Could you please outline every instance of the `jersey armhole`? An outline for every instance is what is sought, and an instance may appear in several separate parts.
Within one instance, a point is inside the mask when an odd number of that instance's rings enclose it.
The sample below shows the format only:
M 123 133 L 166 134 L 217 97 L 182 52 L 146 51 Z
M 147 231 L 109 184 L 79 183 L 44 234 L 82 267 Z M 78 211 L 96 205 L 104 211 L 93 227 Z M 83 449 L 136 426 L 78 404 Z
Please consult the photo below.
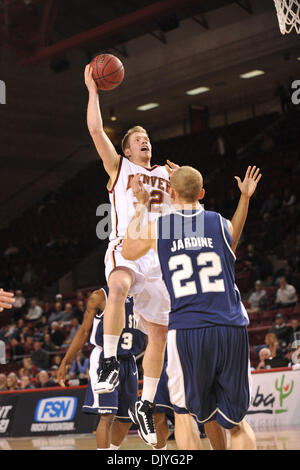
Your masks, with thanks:
M 226 219 L 219 214 L 219 217 L 223 238 L 230 252 L 234 258 L 234 260 L 236 260 L 236 256 L 231 247 L 232 239 L 232 237 L 229 230 Z
M 113 192 L 118 180 L 120 173 L 124 157 L 120 156 L 120 161 L 119 159 L 118 167 L 115 179 L 113 181 L 110 177 L 109 180 L 106 187 L 107 187 L 108 192 L 111 193 Z

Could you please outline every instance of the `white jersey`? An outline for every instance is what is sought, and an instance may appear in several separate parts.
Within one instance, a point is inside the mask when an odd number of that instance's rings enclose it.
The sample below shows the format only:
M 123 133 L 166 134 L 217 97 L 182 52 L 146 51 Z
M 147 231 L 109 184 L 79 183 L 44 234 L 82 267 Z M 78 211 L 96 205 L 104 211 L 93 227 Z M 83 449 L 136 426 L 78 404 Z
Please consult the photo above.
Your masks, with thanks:
M 150 196 L 149 198 L 147 215 L 148 221 L 155 220 L 159 215 L 164 214 L 169 210 L 170 204 L 169 187 L 170 189 L 169 175 L 164 166 L 156 165 L 149 169 L 143 167 L 133 163 L 125 157 L 120 158 L 118 173 L 112 187 L 108 188 L 111 205 L 111 209 L 112 231 L 110 235 L 110 241 L 125 237 L 127 228 L 135 212 L 135 208 L 137 201 L 130 186 L 132 177 L 138 173 L 142 174 L 141 180 Z

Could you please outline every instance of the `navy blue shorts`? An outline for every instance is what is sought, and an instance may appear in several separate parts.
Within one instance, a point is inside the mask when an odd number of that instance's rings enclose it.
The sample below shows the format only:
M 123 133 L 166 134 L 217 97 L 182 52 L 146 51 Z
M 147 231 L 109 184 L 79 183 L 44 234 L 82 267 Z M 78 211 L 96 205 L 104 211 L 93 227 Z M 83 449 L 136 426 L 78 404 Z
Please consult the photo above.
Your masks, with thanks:
M 171 402 L 176 413 L 190 413 L 202 424 L 211 420 L 215 420 L 225 428 L 230 429 L 242 421 L 247 412 L 250 402 L 249 376 L 250 372 L 249 361 L 249 346 L 247 329 L 243 327 L 215 326 L 209 328 L 170 330 L 168 334 L 168 363 L 167 372 L 169 379 L 168 383 Z
M 102 394 L 95 394 L 93 390 L 93 385 L 97 382 L 99 374 L 101 370 L 103 357 L 102 348 L 95 347 L 92 352 L 90 358 L 90 368 L 89 370 L 90 378 L 87 389 L 83 406 L 82 411 L 86 413 L 99 414 L 112 414 L 116 415 L 116 419 L 123 422 L 131 422 L 128 413 L 128 408 L 132 406 L 138 399 L 138 373 L 135 358 L 132 356 L 122 358 L 121 356 L 117 357 L 120 362 L 119 385 L 113 392 Z
M 157 391 L 155 397 L 154 402 L 156 406 L 156 412 L 166 414 L 169 419 L 174 423 L 174 414 L 173 407 L 170 401 L 168 386 L 168 377 L 166 371 L 167 363 L 165 360 L 159 383 L 158 384 Z

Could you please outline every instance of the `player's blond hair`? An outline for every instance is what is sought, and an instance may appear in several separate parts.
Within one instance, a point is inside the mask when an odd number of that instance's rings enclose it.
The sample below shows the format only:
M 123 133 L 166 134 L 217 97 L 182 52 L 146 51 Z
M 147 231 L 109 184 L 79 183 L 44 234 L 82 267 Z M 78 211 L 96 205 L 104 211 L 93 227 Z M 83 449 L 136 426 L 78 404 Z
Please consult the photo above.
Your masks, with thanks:
M 143 127 L 139 126 L 134 126 L 128 130 L 122 139 L 121 144 L 122 151 L 125 152 L 125 149 L 128 148 L 129 144 L 129 136 L 136 132 L 143 133 L 148 137 L 148 133 L 147 132 Z
M 177 194 L 179 199 L 184 202 L 191 203 L 198 201 L 201 192 L 203 188 L 203 178 L 200 172 L 192 167 L 188 166 L 182 166 L 171 175 L 170 182 L 171 187 L 175 190 Z

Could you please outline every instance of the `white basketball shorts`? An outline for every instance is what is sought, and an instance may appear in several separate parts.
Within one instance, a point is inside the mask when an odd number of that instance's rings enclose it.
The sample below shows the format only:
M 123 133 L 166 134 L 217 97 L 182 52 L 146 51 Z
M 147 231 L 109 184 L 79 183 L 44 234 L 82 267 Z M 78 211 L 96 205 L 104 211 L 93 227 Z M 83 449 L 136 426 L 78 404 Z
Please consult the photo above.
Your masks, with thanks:
M 134 296 L 134 312 L 137 322 L 137 327 L 142 331 L 147 334 L 145 320 L 164 325 L 168 325 L 168 321 L 170 306 L 170 299 L 162 277 L 158 256 L 154 250 L 150 250 L 147 254 L 135 261 L 126 260 L 122 255 L 122 245 L 123 239 L 118 239 L 110 242 L 105 256 L 105 274 L 107 282 L 112 271 L 117 267 L 125 267 L 133 272 L 135 277 L 134 281 L 128 294 Z

